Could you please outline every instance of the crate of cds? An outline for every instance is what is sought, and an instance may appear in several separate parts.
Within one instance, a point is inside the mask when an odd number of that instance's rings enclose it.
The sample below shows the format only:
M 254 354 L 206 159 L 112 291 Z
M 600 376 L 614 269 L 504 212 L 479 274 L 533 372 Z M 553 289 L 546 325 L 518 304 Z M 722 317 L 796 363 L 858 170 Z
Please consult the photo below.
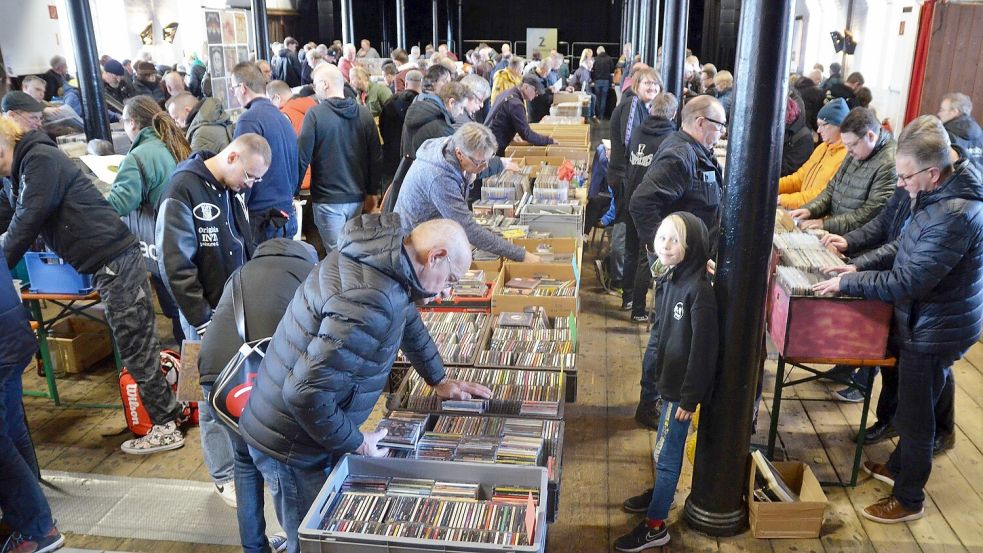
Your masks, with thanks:
M 427 304 L 420 307 L 421 312 L 428 311 L 461 311 L 490 313 L 492 298 L 497 278 L 497 270 L 492 275 L 481 269 L 471 269 L 463 274 L 453 286 L 448 297 L 439 297 Z
M 490 329 L 475 362 L 475 366 L 485 368 L 513 368 L 525 370 L 551 370 L 562 371 L 565 375 L 565 402 L 577 402 L 578 378 L 576 365 L 577 345 L 577 320 L 572 312 L 565 316 L 548 317 L 543 307 L 529 307 L 521 312 L 503 312 L 493 316 Z
M 551 201 L 539 202 L 534 199 L 520 207 L 519 218 L 519 224 L 528 227 L 530 231 L 546 233 L 554 237 L 577 237 L 583 235 L 584 217 L 583 205 L 577 200 Z
M 433 310 L 435 311 L 421 311 L 420 316 L 436 346 L 445 365 L 450 366 L 470 366 L 474 364 L 479 350 L 484 344 L 491 316 L 485 312 Z M 408 372 L 410 363 L 400 349 L 391 371 L 389 384 L 390 390 L 395 390 Z
M 521 172 L 504 171 L 497 175 L 484 179 L 481 189 L 481 198 L 473 203 L 472 209 L 476 216 L 486 216 L 500 214 L 506 217 L 515 217 L 518 207 L 527 194 L 530 188 L 530 167 L 524 167 Z
M 579 312 L 579 277 L 573 264 L 555 264 L 507 263 L 501 271 L 492 300 L 492 314 L 496 315 L 503 312 L 523 312 L 527 307 L 542 306 L 550 317 L 564 316 Z
M 387 410 L 408 410 L 423 413 L 458 414 L 488 414 L 548 419 L 562 419 L 564 411 L 565 385 L 565 374 L 558 371 L 535 371 L 512 369 L 484 369 L 472 367 L 447 367 L 446 372 L 449 378 L 482 384 L 493 390 L 491 399 L 474 398 L 469 400 L 445 400 L 437 396 L 432 387 L 425 382 L 416 371 L 409 371 L 396 391 L 388 397 Z
M 579 237 L 552 237 L 550 238 L 524 238 L 511 240 L 513 243 L 522 247 L 527 251 L 535 254 L 540 257 L 541 265 L 573 265 L 576 274 L 580 274 L 582 265 L 582 243 Z
M 546 468 L 549 481 L 546 505 L 548 522 L 554 522 L 558 511 L 559 486 L 562 470 L 564 421 L 483 415 L 439 415 L 402 411 L 392 411 L 379 423 L 378 428 L 385 428 L 388 434 L 379 444 L 390 449 L 390 457 L 447 461 L 536 466 Z
M 541 500 L 547 493 L 547 471 L 541 467 L 447 462 L 410 459 L 375 458 L 347 455 L 337 463 L 298 530 L 301 551 L 305 553 L 460 552 L 498 552 L 535 553 L 544 551 L 547 531 L 546 509 Z
M 768 301 L 768 331 L 780 354 L 787 358 L 811 359 L 827 358 L 881 359 L 888 356 L 887 347 L 892 314 L 892 305 L 883 301 L 839 296 L 814 296 L 810 286 L 831 277 L 821 272 L 823 268 L 845 264 L 841 259 L 822 246 L 817 237 L 808 233 L 790 232 L 774 235 L 774 246 L 779 258 Z

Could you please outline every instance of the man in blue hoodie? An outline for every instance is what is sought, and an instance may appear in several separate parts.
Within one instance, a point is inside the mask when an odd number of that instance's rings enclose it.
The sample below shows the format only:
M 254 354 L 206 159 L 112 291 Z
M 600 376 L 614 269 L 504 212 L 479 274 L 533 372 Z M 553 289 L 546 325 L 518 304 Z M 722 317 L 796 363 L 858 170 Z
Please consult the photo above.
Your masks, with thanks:
M 371 211 L 378 202 L 379 188 L 382 171 L 382 149 L 376 125 L 368 108 L 358 105 L 355 100 L 344 96 L 345 80 L 337 66 L 322 63 L 312 74 L 315 93 L 321 103 L 309 109 L 304 118 L 298 142 L 299 156 L 298 175 L 304 175 L 310 166 L 314 220 L 326 252 L 332 252 L 346 222 L 361 214 L 367 196 L 367 210 Z
M 241 62 L 232 69 L 231 76 L 232 89 L 238 102 L 245 107 L 236 125 L 234 138 L 251 132 L 262 136 L 270 146 L 272 158 L 269 168 L 261 181 L 256 181 L 254 187 L 247 190 L 246 197 L 254 246 L 275 237 L 292 238 L 297 232 L 297 220 L 293 205 L 293 198 L 299 192 L 300 182 L 295 161 L 298 157 L 297 137 L 289 121 L 266 96 L 266 80 L 254 63 Z

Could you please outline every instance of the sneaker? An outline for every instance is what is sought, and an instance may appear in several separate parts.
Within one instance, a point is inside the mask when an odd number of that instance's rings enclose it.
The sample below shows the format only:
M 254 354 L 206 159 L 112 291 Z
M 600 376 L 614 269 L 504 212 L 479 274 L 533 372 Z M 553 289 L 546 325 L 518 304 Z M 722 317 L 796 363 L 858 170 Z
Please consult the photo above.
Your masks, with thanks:
M 899 435 L 891 423 L 882 423 L 879 421 L 866 430 L 864 442 L 865 445 L 876 444 Z M 859 432 L 854 439 L 855 443 L 859 438 Z
M 862 466 L 863 470 L 873 477 L 873 478 L 889 485 L 894 486 L 894 475 L 887 469 L 886 465 L 869 461 L 865 461 Z
M 221 485 L 215 483 L 216 492 L 226 504 L 233 508 L 237 508 L 237 504 L 234 481 L 229 481 Z
M 65 539 L 56 528 L 53 528 L 46 536 L 40 537 L 29 537 L 16 532 L 9 537 L 1 550 L 4 553 L 46 553 L 59 549 L 64 545 Z
M 944 452 L 954 447 L 955 439 L 954 433 L 946 433 L 944 434 L 936 433 L 933 445 L 933 456 Z
M 633 513 L 642 513 L 646 512 L 651 502 L 655 488 L 650 488 L 639 495 L 628 498 L 623 503 L 623 508 L 626 512 Z
M 174 421 L 161 425 L 154 425 L 146 436 L 125 441 L 121 447 L 122 451 L 126 453 L 139 455 L 148 454 L 177 449 L 184 445 L 184 437 Z
M 888 524 L 898 523 L 920 519 L 924 516 L 924 507 L 917 511 L 910 511 L 900 504 L 900 503 L 895 497 L 891 496 L 882 499 L 864 508 L 861 514 L 866 518 L 876 522 Z
M 642 314 L 640 315 L 632 315 L 631 317 L 631 321 L 637 323 L 648 323 L 649 321 L 649 316 L 646 314 Z
M 617 551 L 633 553 L 665 545 L 670 541 L 670 537 L 667 528 L 664 523 L 657 529 L 652 528 L 649 523 L 647 518 L 638 524 L 630 533 L 620 537 L 615 541 L 614 546 Z
M 612 296 L 619 297 L 619 298 L 623 296 L 623 289 L 619 287 L 610 287 L 605 289 L 605 293 Z
M 621 309 L 623 311 L 631 311 L 633 306 L 633 302 L 632 301 L 622 302 Z
M 281 533 L 274 534 L 267 537 L 271 550 L 275 553 L 280 553 L 287 550 L 287 537 L 285 533 L 281 532 Z
M 851 403 L 859 403 L 864 401 L 864 396 L 862 392 L 853 388 L 843 388 L 843 389 L 833 392 L 832 396 L 839 401 Z
M 607 291 L 609 288 L 610 283 L 606 268 L 604 265 L 604 260 L 600 259 L 596 259 L 594 263 L 598 280 L 603 289 Z

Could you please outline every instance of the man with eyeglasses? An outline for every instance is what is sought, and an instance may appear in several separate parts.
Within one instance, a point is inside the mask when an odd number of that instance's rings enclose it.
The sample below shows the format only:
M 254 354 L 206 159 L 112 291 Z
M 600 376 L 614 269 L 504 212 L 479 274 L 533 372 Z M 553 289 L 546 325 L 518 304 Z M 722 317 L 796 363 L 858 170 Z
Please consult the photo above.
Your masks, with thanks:
M 664 140 L 642 180 L 630 198 L 629 208 L 639 239 L 649 255 L 647 269 L 656 259 L 653 249 L 654 236 L 664 217 L 676 211 L 689 212 L 701 219 L 709 231 L 710 259 L 715 259 L 720 226 L 719 213 L 722 182 L 722 173 L 713 153 L 713 146 L 718 141 L 726 126 L 726 116 L 721 102 L 710 96 L 700 95 L 686 103 L 681 114 L 682 127 Z M 657 418 L 659 394 L 656 384 L 656 365 L 657 333 L 653 333 L 643 358 L 640 400 L 634 417 L 644 425 Z
M 505 150 L 517 135 L 528 144 L 535 146 L 545 146 L 554 143 L 553 139 L 539 134 L 530 129 L 526 103 L 545 93 L 545 88 L 541 79 L 533 75 L 526 75 L 518 86 L 500 94 L 495 99 L 484 124 L 491 129 L 497 144 L 497 156 L 505 156 Z
M 16 124 L 25 133 L 35 130 L 41 129 L 43 125 L 43 114 L 44 106 L 28 94 L 21 91 L 12 91 L 4 95 L 0 105 L 4 116 Z
M 867 108 L 853 108 L 840 126 L 841 140 L 847 151 L 847 158 L 824 190 L 816 198 L 790 213 L 801 229 L 822 229 L 834 234 L 842 235 L 861 227 L 880 213 L 893 191 L 893 186 L 897 179 L 894 162 L 896 144 L 888 132 L 882 129 L 875 115 Z
M 847 272 L 812 287 L 819 294 L 840 292 L 849 296 L 881 299 L 894 304 L 892 342 L 897 349 L 899 383 L 897 411 L 893 422 L 899 436 L 898 444 L 885 464 L 867 461 L 862 466 L 872 477 L 892 486 L 891 495 L 865 507 L 861 515 L 878 523 L 899 523 L 924 517 L 924 488 L 931 474 L 936 406 L 946 385 L 946 370 L 978 340 L 983 317 L 983 188 L 980 171 L 964 157 L 953 163 L 949 139 L 941 121 L 930 115 L 915 119 L 900 135 L 896 160 L 897 186 L 907 192 L 913 207 L 897 239 L 891 244 L 877 270 Z

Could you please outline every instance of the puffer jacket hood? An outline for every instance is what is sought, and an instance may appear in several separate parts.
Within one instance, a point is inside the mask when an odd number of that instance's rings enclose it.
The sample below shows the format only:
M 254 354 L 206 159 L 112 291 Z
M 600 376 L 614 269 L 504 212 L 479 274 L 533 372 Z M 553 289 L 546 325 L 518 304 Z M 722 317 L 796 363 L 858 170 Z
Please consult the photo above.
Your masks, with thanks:
M 963 114 L 951 120 L 945 124 L 946 130 L 952 134 L 958 137 L 966 140 L 979 141 L 983 140 L 983 130 L 977 122 L 968 115 Z
M 949 179 L 933 191 L 918 193 L 912 211 L 918 211 L 938 202 L 953 199 L 958 199 L 983 201 L 983 187 L 979 170 L 964 159 L 957 162 L 952 174 Z
M 707 262 L 710 258 L 709 247 L 709 235 L 705 224 L 696 216 L 688 212 L 676 212 L 672 215 L 678 215 L 684 222 L 686 229 L 686 252 L 683 261 L 672 270 L 672 279 L 688 278 L 692 275 L 706 271 Z
M 321 103 L 325 105 L 340 117 L 349 120 L 356 119 L 359 115 L 359 106 L 353 98 L 331 98 Z
M 412 132 L 417 130 L 431 122 L 442 119 L 446 122 L 447 126 L 451 126 L 454 122 L 452 116 L 446 109 L 442 100 L 436 95 L 425 91 L 418 96 L 407 112 L 404 124 Z
M 383 217 L 357 217 L 351 220 L 345 225 L 344 232 L 338 243 L 340 254 L 379 271 L 403 285 L 414 300 L 434 296 L 422 287 L 403 250 L 403 241 L 407 234 L 401 228 L 398 215 L 390 214 Z
M 188 125 L 188 135 L 193 134 L 199 127 L 207 125 L 218 125 L 222 126 L 231 125 L 231 120 L 229 114 L 224 109 L 220 101 L 211 97 L 205 97 L 188 116 L 190 122 Z
M 252 259 L 263 257 L 293 257 L 317 264 L 318 260 L 317 252 L 311 245 L 302 241 L 283 238 L 275 238 L 266 241 L 257 246 L 253 254 Z

